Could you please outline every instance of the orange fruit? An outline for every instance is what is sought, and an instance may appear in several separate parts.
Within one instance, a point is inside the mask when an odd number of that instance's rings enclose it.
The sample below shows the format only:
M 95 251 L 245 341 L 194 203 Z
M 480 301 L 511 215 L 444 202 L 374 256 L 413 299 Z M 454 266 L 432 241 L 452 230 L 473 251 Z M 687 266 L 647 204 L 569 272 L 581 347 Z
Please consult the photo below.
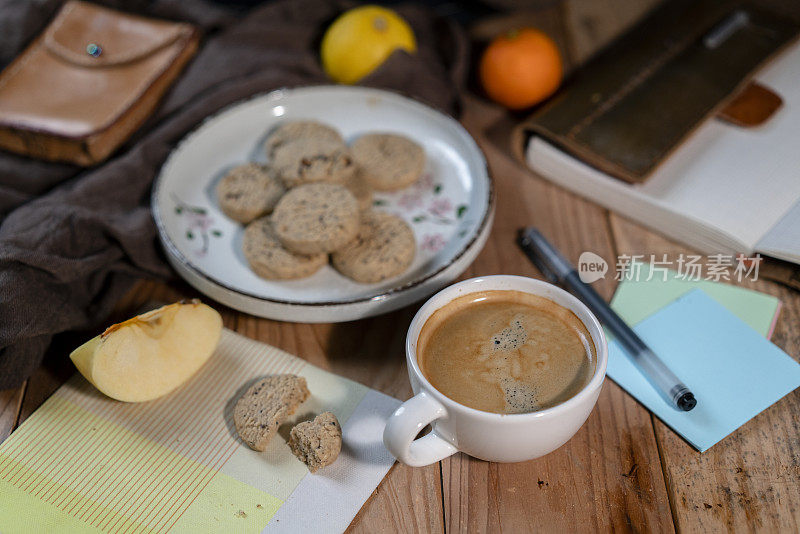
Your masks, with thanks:
M 543 32 L 530 28 L 512 31 L 497 37 L 492 41 L 482 56 L 480 63 L 480 78 L 487 95 L 493 100 L 510 109 L 518 110 L 529 107 L 542 101 L 554 93 L 561 83 L 563 72 L 562 56 L 553 40 Z

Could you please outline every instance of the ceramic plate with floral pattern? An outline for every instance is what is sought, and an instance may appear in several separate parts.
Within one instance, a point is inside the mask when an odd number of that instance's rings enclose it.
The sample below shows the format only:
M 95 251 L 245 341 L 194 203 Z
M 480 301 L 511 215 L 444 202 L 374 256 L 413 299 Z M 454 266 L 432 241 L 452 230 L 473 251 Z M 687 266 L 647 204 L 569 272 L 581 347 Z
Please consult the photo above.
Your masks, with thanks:
M 377 315 L 425 298 L 457 277 L 472 262 L 488 238 L 493 216 L 493 190 L 482 153 L 467 132 L 453 119 L 429 107 L 395 93 L 359 87 L 323 86 L 275 91 L 235 104 L 212 116 L 182 140 L 164 164 L 153 188 L 152 208 L 162 242 L 173 267 L 194 287 L 217 301 L 252 314 L 273 319 L 304 322 L 339 322 Z M 327 265 L 311 277 L 286 282 L 261 279 L 249 268 L 241 249 L 244 227 L 222 214 L 215 196 L 216 182 L 233 166 L 250 161 L 267 162 L 262 146 L 267 133 L 280 122 L 303 119 L 314 119 L 338 128 L 348 143 L 368 132 L 393 132 L 407 136 L 425 148 L 427 162 L 422 179 L 408 188 L 394 193 L 375 193 L 373 209 L 394 213 L 404 218 L 412 226 L 417 242 L 417 254 L 411 267 L 403 274 L 376 284 L 357 284 Z

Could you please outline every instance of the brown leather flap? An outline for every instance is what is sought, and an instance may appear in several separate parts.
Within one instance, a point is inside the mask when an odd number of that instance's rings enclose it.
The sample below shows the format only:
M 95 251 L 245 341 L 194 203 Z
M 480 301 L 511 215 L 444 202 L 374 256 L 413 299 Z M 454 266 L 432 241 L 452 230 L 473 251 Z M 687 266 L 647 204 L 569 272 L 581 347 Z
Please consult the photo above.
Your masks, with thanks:
M 782 98 L 772 90 L 755 81 L 752 81 L 720 110 L 718 117 L 727 122 L 743 127 L 756 127 L 766 122 L 783 104 Z
M 148 56 L 170 44 L 180 37 L 191 33 L 191 28 L 187 25 L 178 25 L 174 23 L 142 18 L 84 2 L 73 0 L 65 4 L 45 34 L 44 43 L 49 51 L 63 60 L 84 67 L 107 67 L 133 62 Z M 96 57 L 87 52 L 87 47 L 92 44 L 100 47 L 101 52 Z

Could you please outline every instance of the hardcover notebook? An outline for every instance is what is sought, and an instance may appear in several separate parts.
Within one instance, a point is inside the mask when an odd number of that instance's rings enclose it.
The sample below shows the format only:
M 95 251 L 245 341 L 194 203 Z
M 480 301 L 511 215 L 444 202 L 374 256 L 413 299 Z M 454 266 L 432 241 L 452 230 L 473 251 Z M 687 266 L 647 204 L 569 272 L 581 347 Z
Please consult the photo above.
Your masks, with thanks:
M 800 45 L 792 44 L 798 28 L 787 20 L 748 7 L 726 12 L 709 8 L 709 2 L 670 2 L 589 62 L 552 101 L 517 130 L 516 147 L 528 165 L 543 177 L 705 253 L 761 253 L 800 264 L 800 83 Z M 774 113 L 757 126 L 742 127 L 739 122 L 714 118 L 751 78 L 777 95 Z

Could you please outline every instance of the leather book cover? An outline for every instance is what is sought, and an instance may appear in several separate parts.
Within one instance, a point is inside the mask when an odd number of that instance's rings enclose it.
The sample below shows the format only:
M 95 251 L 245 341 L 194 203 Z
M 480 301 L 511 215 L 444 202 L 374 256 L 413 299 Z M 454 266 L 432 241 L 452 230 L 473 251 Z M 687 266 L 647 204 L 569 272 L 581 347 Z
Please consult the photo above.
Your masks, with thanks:
M 610 175 L 631 183 L 641 182 L 704 120 L 718 112 L 746 86 L 752 74 L 793 40 L 798 32 L 798 25 L 793 21 L 748 4 L 733 7 L 728 3 L 705 1 L 678 0 L 666 2 L 583 65 L 549 102 L 515 130 L 512 142 L 517 156 L 523 156 L 529 137 L 538 135 L 565 152 Z M 749 99 L 739 99 L 735 116 L 749 120 L 728 120 L 742 126 L 759 121 L 749 119 L 754 114 L 742 112 L 741 106 L 755 97 L 768 100 L 759 108 L 773 111 L 780 106 L 780 99 L 764 88 L 751 89 Z
M 37 158 L 70 162 L 86 166 L 102 161 L 130 136 L 152 112 L 165 92 L 197 49 L 198 35 L 192 25 L 144 18 L 75 0 L 66 3 L 45 31 L 16 59 L 0 73 L 0 148 Z

